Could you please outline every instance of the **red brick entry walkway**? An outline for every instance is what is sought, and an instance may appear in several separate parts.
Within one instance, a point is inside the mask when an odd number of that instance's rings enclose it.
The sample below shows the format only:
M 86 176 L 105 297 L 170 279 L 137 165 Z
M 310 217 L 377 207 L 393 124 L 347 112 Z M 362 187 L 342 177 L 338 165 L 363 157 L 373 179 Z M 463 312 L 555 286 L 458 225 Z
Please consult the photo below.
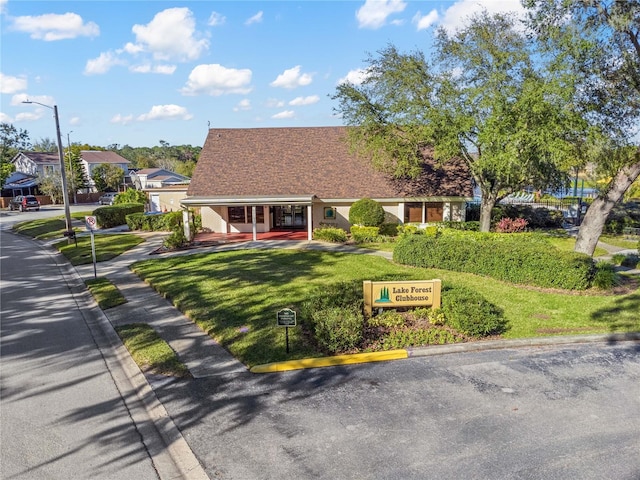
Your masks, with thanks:
M 253 233 L 230 233 L 226 234 L 222 233 L 212 233 L 203 232 L 196 234 L 194 241 L 201 243 L 225 243 L 253 241 Z M 304 241 L 308 240 L 308 234 L 306 230 L 274 230 L 264 233 L 257 233 L 257 240 L 293 240 Z

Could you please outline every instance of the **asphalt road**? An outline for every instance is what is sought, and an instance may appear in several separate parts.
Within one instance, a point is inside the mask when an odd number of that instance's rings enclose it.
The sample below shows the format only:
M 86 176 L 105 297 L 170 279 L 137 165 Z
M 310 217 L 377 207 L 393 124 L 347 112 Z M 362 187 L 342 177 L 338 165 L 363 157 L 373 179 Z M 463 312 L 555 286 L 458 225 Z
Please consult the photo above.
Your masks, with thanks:
M 70 293 L 70 288 L 61 273 L 57 258 L 28 239 L 1 232 L 1 269 L 0 418 L 0 479 L 157 479 L 158 475 L 142 438 L 96 344 L 96 340 L 87 325 L 81 307 Z M 60 211 L 52 210 L 37 212 L 3 214 L 3 230 L 15 219 L 27 219 L 35 216 L 60 215 Z

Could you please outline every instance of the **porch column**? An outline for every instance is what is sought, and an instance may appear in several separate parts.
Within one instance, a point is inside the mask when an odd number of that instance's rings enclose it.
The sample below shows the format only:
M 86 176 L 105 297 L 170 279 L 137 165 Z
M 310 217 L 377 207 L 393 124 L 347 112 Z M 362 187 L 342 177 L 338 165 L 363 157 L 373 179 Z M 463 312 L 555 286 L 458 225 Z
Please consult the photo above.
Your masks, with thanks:
M 252 225 L 253 241 L 257 241 L 257 229 L 256 210 L 256 206 L 254 205 L 251 207 L 252 211 Z
M 422 202 L 422 212 L 421 223 L 424 224 L 426 223 L 427 215 L 427 210 L 425 202 Z
M 308 205 L 307 208 L 308 228 L 308 241 L 312 241 L 313 230 L 312 205 Z

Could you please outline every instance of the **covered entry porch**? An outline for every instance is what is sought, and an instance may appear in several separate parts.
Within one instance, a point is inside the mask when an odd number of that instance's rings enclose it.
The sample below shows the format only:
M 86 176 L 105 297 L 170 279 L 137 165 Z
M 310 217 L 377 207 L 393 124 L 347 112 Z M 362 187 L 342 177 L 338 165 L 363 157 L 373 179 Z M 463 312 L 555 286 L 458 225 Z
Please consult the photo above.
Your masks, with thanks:
M 181 200 L 181 206 L 188 208 L 199 208 L 202 220 L 203 233 L 198 234 L 196 240 L 208 237 L 219 241 L 224 238 L 235 241 L 281 239 L 312 240 L 313 226 L 313 202 L 314 196 L 263 197 L 248 197 L 226 198 L 218 197 L 188 197 Z

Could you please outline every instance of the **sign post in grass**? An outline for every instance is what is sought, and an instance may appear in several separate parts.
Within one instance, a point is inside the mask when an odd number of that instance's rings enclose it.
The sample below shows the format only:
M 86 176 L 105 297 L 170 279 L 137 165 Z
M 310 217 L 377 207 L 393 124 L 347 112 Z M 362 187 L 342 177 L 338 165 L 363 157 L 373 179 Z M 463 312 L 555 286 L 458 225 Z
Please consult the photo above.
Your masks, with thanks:
M 86 228 L 90 231 L 91 239 L 91 244 L 92 256 L 94 272 L 94 279 L 97 278 L 96 259 L 95 244 L 94 235 L 94 231 L 96 228 L 96 216 L 86 216 L 85 218 Z
M 277 312 L 277 326 L 281 327 L 285 327 L 286 345 L 286 353 L 289 354 L 289 336 L 288 331 L 289 327 L 296 327 L 296 312 L 289 308 L 285 308 Z

